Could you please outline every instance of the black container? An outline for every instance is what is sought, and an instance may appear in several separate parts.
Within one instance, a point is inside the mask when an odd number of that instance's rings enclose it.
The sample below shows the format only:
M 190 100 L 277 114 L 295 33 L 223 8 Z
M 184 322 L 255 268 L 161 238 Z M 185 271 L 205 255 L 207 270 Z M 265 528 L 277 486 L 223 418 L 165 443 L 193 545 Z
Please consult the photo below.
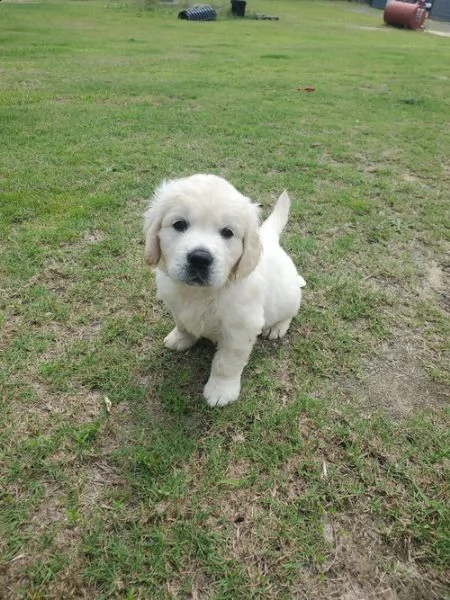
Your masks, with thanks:
M 233 15 L 239 17 L 245 17 L 246 1 L 244 0 L 231 0 L 231 10 Z

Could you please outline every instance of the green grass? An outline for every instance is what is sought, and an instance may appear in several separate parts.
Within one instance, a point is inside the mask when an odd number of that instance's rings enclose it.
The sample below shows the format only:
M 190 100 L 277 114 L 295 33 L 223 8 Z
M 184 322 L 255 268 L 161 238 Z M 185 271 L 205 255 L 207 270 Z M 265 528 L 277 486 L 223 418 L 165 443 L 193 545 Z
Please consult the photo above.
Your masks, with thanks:
M 234 20 L 223 11 L 216 23 L 178 22 L 177 8 L 76 0 L 69 2 L 2 3 L 0 102 L 0 321 L 0 398 L 0 588 L 5 598 L 215 598 L 309 598 L 449 598 L 449 459 L 450 310 L 448 121 L 450 98 L 448 39 L 382 27 L 382 13 L 357 3 L 296 0 L 247 4 L 247 11 L 279 15 L 280 21 Z M 224 176 L 267 209 L 285 187 L 293 198 L 292 216 L 283 241 L 307 281 L 302 309 L 283 342 L 259 341 L 245 370 L 240 401 L 222 410 L 208 409 L 201 395 L 214 349 L 207 342 L 177 356 L 164 349 L 162 343 L 172 319 L 155 299 L 154 283 L 142 260 L 141 218 L 147 199 L 161 178 L 209 171 Z

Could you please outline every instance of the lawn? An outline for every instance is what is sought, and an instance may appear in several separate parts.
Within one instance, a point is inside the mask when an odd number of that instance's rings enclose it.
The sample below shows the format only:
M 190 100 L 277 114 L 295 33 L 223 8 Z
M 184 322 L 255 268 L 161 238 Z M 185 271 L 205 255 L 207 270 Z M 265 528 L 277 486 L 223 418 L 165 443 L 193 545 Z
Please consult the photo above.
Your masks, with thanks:
M 359 3 L 315 0 L 248 1 L 246 19 L 231 19 L 225 2 L 216 23 L 177 21 L 178 6 L 143 6 L 129 2 L 61 1 L 0 4 L 0 355 L 0 596 L 9 599 L 185 599 L 428 600 L 450 598 L 449 435 L 450 341 L 450 130 L 449 38 L 383 27 L 381 12 Z M 285 187 L 293 199 L 291 219 L 282 240 L 307 282 L 302 309 L 282 342 L 258 341 L 244 375 L 240 400 L 222 409 L 209 409 L 201 396 L 214 348 L 206 342 L 178 355 L 161 344 L 173 321 L 156 299 L 152 274 L 143 263 L 142 214 L 154 188 L 162 179 L 206 171 L 222 175 L 267 210 Z M 252 19 L 254 12 L 279 16 L 278 22 Z

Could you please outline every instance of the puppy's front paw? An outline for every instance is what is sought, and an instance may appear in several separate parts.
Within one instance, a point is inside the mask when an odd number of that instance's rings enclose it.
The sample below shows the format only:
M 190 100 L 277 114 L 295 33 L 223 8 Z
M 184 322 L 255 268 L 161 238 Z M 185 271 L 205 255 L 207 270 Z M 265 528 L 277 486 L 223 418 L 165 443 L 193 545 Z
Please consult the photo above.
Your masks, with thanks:
M 262 336 L 270 340 L 279 339 L 283 337 L 287 333 L 291 320 L 292 319 L 281 321 L 271 326 L 263 328 L 262 332 Z
M 164 340 L 164 344 L 166 348 L 179 351 L 186 350 L 196 343 L 196 338 L 187 332 L 181 332 L 176 326 L 166 337 Z
M 240 378 L 218 378 L 211 375 L 204 389 L 204 396 L 209 406 L 213 407 L 224 406 L 238 399 L 240 391 Z

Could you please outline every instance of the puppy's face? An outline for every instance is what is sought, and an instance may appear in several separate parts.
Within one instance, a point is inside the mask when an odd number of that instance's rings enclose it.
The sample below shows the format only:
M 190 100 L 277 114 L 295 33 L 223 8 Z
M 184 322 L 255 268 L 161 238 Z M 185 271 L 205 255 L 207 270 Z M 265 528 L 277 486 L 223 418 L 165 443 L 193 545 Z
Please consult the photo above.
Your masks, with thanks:
M 191 286 L 221 287 L 231 278 L 246 277 L 255 267 L 260 257 L 260 245 L 258 231 L 258 208 L 226 181 L 218 177 L 210 175 L 195 175 L 187 178 L 166 182 L 159 187 L 145 216 L 146 249 L 145 254 L 148 263 L 153 266 L 157 265 L 173 279 Z

